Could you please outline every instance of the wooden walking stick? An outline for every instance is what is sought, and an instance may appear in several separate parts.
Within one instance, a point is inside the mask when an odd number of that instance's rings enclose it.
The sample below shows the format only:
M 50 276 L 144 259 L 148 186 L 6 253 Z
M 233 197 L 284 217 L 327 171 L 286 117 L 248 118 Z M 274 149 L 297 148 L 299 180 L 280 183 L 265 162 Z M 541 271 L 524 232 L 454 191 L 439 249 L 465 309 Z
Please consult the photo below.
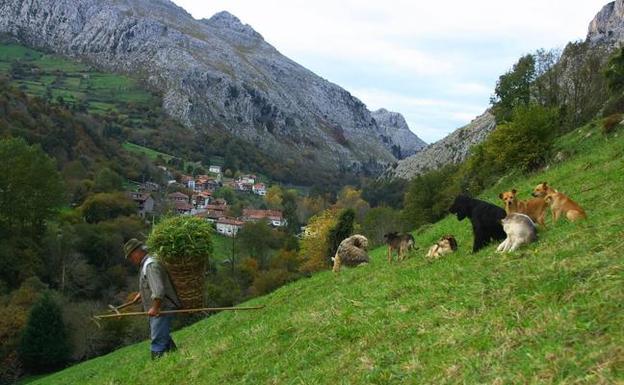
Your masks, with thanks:
M 159 314 L 161 315 L 174 314 L 184 314 L 202 312 L 230 311 L 245 310 L 256 310 L 264 308 L 264 305 L 258 305 L 260 306 L 246 307 L 226 307 L 204 308 L 187 309 L 173 310 L 161 311 Z M 145 316 L 149 314 L 146 312 L 134 312 L 122 313 L 118 312 L 114 314 L 97 315 L 92 318 L 99 320 L 113 318 L 129 317 L 136 316 Z

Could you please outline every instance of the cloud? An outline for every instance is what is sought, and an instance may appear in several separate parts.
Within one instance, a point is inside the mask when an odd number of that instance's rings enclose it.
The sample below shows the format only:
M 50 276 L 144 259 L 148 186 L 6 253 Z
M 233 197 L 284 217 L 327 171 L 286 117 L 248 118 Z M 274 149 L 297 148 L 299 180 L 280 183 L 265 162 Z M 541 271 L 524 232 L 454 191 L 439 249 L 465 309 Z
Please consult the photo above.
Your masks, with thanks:
M 370 1 L 356 0 L 260 0 L 173 0 L 197 18 L 206 18 L 222 10 L 227 10 L 249 24 L 282 53 L 325 78 L 343 87 L 359 97 L 372 108 L 383 106 L 403 113 L 414 131 L 430 140 L 439 139 L 487 108 L 496 80 L 522 55 L 540 48 L 561 47 L 570 41 L 584 38 L 590 21 L 604 4 L 606 0 L 527 0 L 520 2 L 493 0 L 451 0 L 431 2 L 407 0 Z

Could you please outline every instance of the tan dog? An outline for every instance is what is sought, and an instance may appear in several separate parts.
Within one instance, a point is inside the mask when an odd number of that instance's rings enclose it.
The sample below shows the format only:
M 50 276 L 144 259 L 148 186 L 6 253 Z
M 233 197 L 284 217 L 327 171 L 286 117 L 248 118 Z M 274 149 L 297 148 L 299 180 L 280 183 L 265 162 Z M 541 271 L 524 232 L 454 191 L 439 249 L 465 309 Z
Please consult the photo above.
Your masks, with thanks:
M 521 200 L 517 199 L 517 191 L 515 188 L 510 191 L 504 192 L 499 194 L 499 198 L 505 202 L 504 207 L 508 216 L 512 213 L 519 213 L 524 214 L 530 217 L 532 221 L 540 225 L 545 229 L 545 215 L 548 205 L 543 197 L 538 197 L 527 200 Z
M 451 235 L 446 235 L 442 237 L 434 245 L 430 247 L 426 256 L 428 258 L 438 258 L 442 256 L 453 252 L 457 250 L 457 243 L 455 238 Z
M 542 197 L 551 207 L 552 218 L 554 224 L 562 214 L 569 220 L 574 221 L 587 218 L 587 216 L 584 210 L 575 202 L 564 194 L 556 190 L 548 185 L 546 181 L 536 186 L 532 194 L 534 197 Z

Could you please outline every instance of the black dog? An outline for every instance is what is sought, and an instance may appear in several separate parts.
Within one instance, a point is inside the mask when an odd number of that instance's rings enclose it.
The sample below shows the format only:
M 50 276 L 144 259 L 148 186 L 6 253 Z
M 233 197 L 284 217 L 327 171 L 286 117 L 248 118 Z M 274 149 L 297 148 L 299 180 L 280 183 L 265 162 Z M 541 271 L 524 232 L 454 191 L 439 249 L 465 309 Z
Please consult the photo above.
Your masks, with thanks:
M 506 235 L 501 224 L 501 220 L 506 217 L 506 212 L 502 208 L 484 201 L 478 200 L 462 194 L 457 196 L 449 211 L 457 216 L 460 221 L 467 217 L 469 218 L 472 224 L 474 237 L 473 252 L 476 252 L 485 246 L 492 240 L 502 240 L 506 238 Z

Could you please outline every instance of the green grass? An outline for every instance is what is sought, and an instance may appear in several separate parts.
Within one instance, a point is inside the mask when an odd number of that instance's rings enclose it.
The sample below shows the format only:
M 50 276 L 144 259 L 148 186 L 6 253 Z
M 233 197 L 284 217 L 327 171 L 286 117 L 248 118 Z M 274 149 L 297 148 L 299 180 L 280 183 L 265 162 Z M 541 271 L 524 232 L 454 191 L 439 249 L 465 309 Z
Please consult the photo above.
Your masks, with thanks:
M 123 113 L 126 102 L 146 106 L 160 104 L 159 97 L 145 90 L 136 79 L 121 75 L 99 72 L 89 66 L 76 61 L 30 49 L 20 45 L 0 43 L 0 75 L 6 75 L 10 78 L 11 63 L 18 62 L 22 65 L 29 65 L 37 68 L 36 72 L 25 71 L 24 79 L 15 79 L 11 82 L 18 86 L 22 86 L 25 92 L 33 96 L 46 97 L 48 87 L 54 101 L 59 96 L 63 97 L 65 102 L 72 104 L 80 100 L 85 100 L 89 111 L 95 113 L 105 113 L 110 110 L 120 112 L 123 116 L 127 116 Z
M 515 186 L 525 198 L 534 186 L 544 180 L 571 196 L 585 208 L 590 218 L 582 223 L 547 223 L 548 229 L 539 233 L 539 241 L 512 254 L 496 254 L 494 244 L 474 255 L 470 253 L 472 238 L 469 222 L 448 217 L 416 234 L 419 247 L 406 262 L 389 265 L 384 259 L 385 249 L 372 250 L 373 261 L 368 266 L 344 270 L 339 276 L 327 271 L 298 281 L 245 305 L 266 304 L 262 311 L 222 313 L 174 333 L 181 350 L 156 362 L 150 361 L 147 342 L 124 348 L 31 383 L 36 384 L 487 384 L 611 384 L 624 382 L 624 213 L 622 206 L 624 191 L 624 132 L 608 139 L 599 136 L 598 128 L 589 126 L 561 138 L 557 147 L 570 155 L 567 161 L 528 177 L 507 177 L 482 195 L 484 199 L 497 203 L 497 193 Z M 432 262 L 422 258 L 428 245 L 447 232 L 455 235 L 459 242 L 459 252 Z
M 160 155 L 166 162 L 175 157 L 171 155 L 163 153 L 147 147 L 141 146 L 130 142 L 126 142 L 121 146 L 128 151 L 140 154 L 146 155 L 150 159 L 154 160 Z

